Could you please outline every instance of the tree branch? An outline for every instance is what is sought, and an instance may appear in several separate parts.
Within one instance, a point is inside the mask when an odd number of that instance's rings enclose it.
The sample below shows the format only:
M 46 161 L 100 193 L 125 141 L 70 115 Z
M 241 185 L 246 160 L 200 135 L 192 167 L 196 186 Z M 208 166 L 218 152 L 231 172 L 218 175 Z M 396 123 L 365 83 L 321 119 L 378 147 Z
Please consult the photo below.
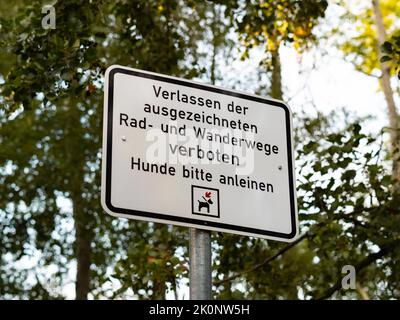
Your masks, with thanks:
M 356 274 L 357 273 L 384 256 L 388 253 L 400 243 L 400 241 L 399 240 L 395 240 L 387 245 L 382 247 L 380 251 L 376 253 L 369 254 L 365 259 L 361 260 L 358 264 L 355 265 Z M 338 279 L 336 283 L 322 294 L 322 295 L 315 299 L 317 300 L 321 300 L 326 299 L 333 295 L 334 293 L 342 288 L 342 279 Z
M 283 248 L 280 250 L 275 254 L 269 257 L 268 257 L 262 262 L 242 272 L 239 272 L 229 277 L 213 282 L 213 285 L 217 286 L 230 281 L 234 280 L 234 279 L 250 272 L 254 271 L 259 268 L 279 257 L 287 251 L 295 246 L 303 240 L 310 236 L 308 233 L 304 234 L 294 241 L 288 244 Z

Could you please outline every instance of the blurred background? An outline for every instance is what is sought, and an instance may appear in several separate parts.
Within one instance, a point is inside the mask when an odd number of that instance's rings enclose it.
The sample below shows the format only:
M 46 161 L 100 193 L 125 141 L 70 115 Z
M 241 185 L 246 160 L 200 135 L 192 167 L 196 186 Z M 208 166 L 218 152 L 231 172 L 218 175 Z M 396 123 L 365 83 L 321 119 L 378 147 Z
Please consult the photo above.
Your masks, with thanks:
M 0 299 L 188 299 L 188 229 L 179 227 L 114 218 L 103 213 L 100 203 L 100 177 L 104 72 L 109 65 L 116 64 L 165 74 L 284 100 L 294 111 L 296 165 L 300 237 L 295 243 L 288 244 L 222 233 L 212 233 L 213 263 L 213 299 L 400 299 L 400 187 L 399 126 L 400 2 L 393 0 L 277 0 L 251 1 L 116 0 L 12 1 L 0 0 Z M 356 271 L 355 285 L 351 289 L 342 288 L 343 268 L 349 265 Z

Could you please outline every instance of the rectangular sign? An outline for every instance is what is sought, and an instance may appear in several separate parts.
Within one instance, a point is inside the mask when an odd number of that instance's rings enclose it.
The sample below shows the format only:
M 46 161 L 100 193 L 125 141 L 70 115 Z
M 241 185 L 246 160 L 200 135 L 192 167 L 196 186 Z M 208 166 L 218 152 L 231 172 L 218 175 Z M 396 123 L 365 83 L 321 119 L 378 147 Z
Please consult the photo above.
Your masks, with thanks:
M 298 229 L 292 142 L 292 118 L 290 109 L 283 102 L 164 75 L 118 66 L 112 66 L 107 69 L 105 79 L 103 145 L 102 182 L 102 205 L 105 211 L 113 216 L 199 228 L 291 242 L 296 238 Z

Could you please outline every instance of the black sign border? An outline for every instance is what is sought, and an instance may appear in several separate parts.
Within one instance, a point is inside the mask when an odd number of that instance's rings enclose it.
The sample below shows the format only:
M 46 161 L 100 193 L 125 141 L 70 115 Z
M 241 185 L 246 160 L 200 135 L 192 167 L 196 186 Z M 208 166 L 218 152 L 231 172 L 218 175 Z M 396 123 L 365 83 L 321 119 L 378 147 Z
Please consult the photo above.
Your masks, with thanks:
M 115 213 L 120 214 L 151 218 L 161 220 L 166 220 L 166 223 L 173 221 L 184 223 L 188 223 L 205 227 L 214 227 L 227 230 L 236 231 L 286 239 L 294 239 L 297 233 L 293 174 L 292 170 L 293 166 L 293 162 L 290 120 L 290 113 L 288 107 L 281 102 L 237 92 L 228 91 L 221 88 L 207 86 L 197 83 L 189 82 L 175 78 L 171 78 L 158 75 L 115 67 L 109 71 L 108 88 L 108 95 L 107 134 L 106 159 L 106 177 L 105 204 L 110 211 Z M 285 112 L 287 142 L 288 166 L 291 219 L 291 232 L 287 234 L 273 231 L 251 228 L 211 221 L 206 221 L 190 218 L 168 215 L 160 213 L 147 212 L 115 207 L 111 204 L 111 174 L 112 146 L 113 114 L 114 90 L 114 78 L 117 73 L 125 74 L 165 82 L 212 92 L 222 94 L 266 104 L 270 106 L 282 107 Z

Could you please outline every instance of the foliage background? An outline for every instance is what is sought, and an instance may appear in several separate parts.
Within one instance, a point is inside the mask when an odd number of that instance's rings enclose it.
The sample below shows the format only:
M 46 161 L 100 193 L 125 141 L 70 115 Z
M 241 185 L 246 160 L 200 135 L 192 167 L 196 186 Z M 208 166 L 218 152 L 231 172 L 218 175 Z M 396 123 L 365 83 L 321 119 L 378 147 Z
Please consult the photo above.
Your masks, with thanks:
M 41 27 L 43 1 L 0 1 L 0 104 L 0 297 L 4 299 L 65 299 L 68 291 L 75 290 L 76 299 L 125 298 L 150 299 L 178 298 L 188 282 L 188 233 L 184 228 L 116 219 L 107 216 L 100 207 L 100 181 L 103 75 L 107 65 L 119 64 L 234 88 L 251 87 L 254 92 L 287 99 L 282 79 L 282 61 L 280 54 L 283 47 L 295 48 L 299 56 L 313 49 L 328 55 L 327 48 L 334 48 L 343 59 L 354 63 L 357 70 L 379 78 L 379 48 L 370 5 L 355 14 L 343 2 L 339 5 L 325 1 L 206 1 L 138 0 L 98 1 L 68 0 L 54 2 L 57 17 L 55 30 L 46 30 Z M 396 299 L 400 297 L 399 246 L 399 209 L 398 182 L 391 172 L 397 158 L 389 143 L 387 127 L 373 134 L 366 129 L 372 120 L 359 118 L 345 109 L 339 112 L 310 114 L 298 112 L 296 116 L 296 159 L 299 213 L 302 235 L 293 245 L 213 232 L 213 296 L 217 299 L 355 299 L 359 298 Z M 389 36 L 394 37 L 386 59 L 394 76 L 397 65 L 396 34 L 399 9 L 396 1 L 385 0 L 381 6 Z M 236 60 L 252 61 L 254 51 L 261 57 L 251 80 L 226 74 L 227 67 Z M 341 7 L 344 26 L 355 27 L 360 35 L 354 36 L 336 25 L 331 27 L 325 16 L 328 5 Z M 341 290 L 342 267 L 349 264 L 357 268 L 357 290 Z M 362 22 L 358 26 L 351 19 Z

